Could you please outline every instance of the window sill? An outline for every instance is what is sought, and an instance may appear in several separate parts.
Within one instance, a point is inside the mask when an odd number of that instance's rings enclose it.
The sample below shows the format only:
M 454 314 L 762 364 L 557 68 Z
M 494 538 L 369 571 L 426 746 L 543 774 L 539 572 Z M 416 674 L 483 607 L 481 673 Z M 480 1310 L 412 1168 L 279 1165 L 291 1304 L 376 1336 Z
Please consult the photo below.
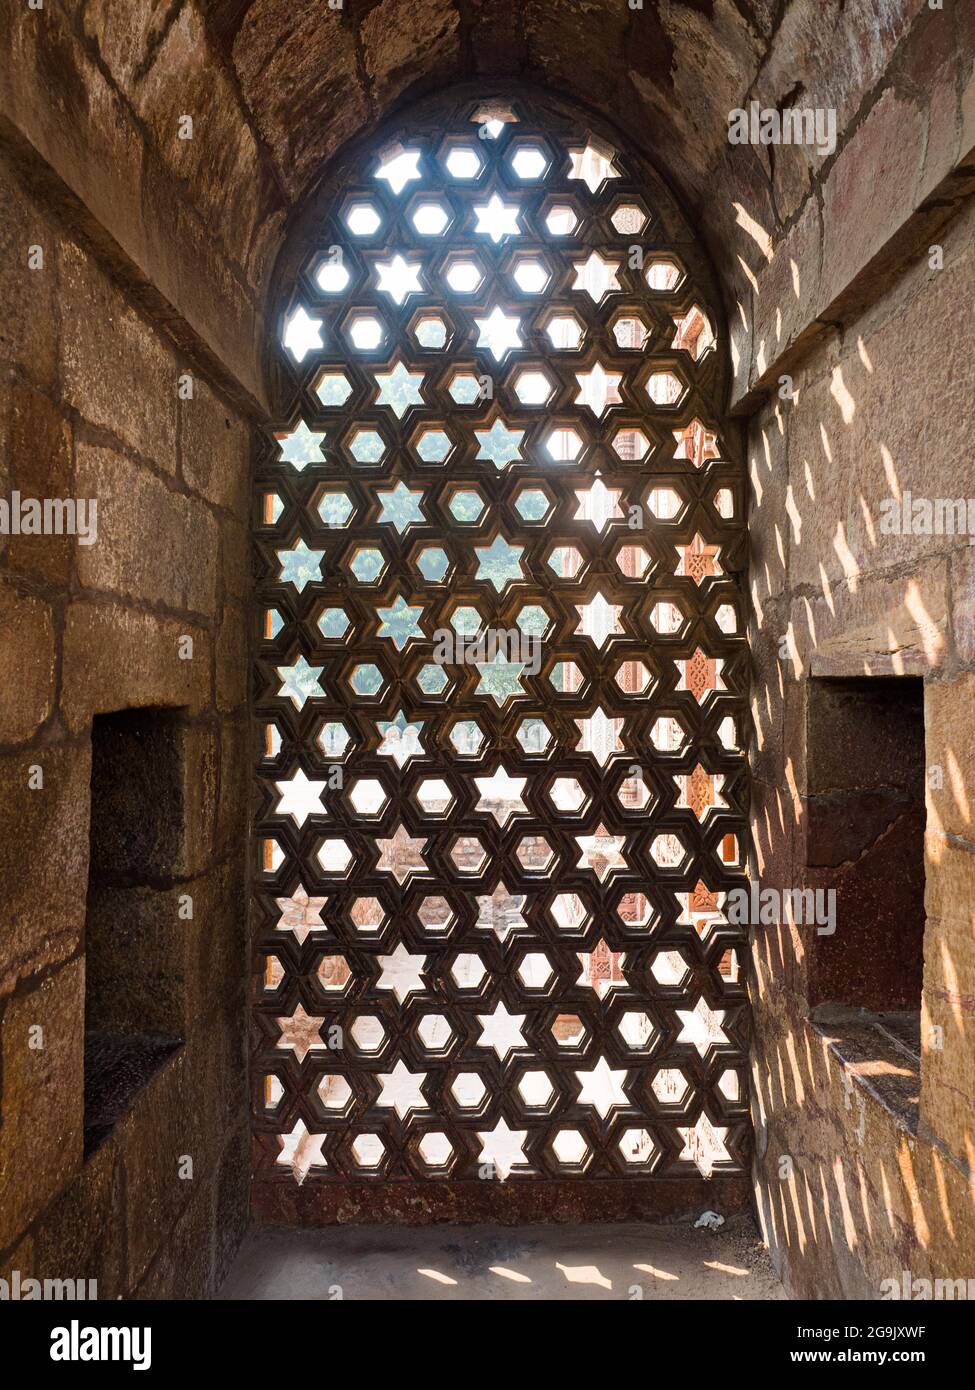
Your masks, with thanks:
M 814 1010 L 810 1022 L 824 1039 L 850 1079 L 886 1110 L 898 1125 L 913 1135 L 917 1133 L 920 1083 L 919 1013 L 875 1013 L 834 1005 L 821 1005 Z

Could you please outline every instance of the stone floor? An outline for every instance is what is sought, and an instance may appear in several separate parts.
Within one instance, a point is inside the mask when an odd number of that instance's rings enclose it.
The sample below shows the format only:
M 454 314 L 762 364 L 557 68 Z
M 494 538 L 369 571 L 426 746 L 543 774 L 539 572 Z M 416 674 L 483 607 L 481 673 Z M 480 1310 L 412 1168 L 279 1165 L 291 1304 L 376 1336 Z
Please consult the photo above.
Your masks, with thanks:
M 406 1300 L 635 1299 L 778 1300 L 786 1297 L 751 1221 L 739 1215 L 714 1232 L 685 1223 L 670 1225 L 543 1225 L 513 1228 L 486 1226 L 440 1226 L 420 1228 L 336 1227 L 314 1230 L 252 1229 L 218 1297 L 255 1300 L 399 1299 Z

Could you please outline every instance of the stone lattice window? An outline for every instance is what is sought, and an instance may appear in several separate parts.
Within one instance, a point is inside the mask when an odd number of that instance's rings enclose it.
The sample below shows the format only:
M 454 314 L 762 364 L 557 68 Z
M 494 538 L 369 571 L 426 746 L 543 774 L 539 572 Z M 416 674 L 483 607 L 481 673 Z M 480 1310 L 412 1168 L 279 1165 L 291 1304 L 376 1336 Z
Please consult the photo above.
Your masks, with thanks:
M 257 705 L 262 741 L 257 899 L 256 1103 L 261 1177 L 280 1183 L 478 1178 L 658 1178 L 740 1171 L 747 1157 L 741 935 L 722 915 L 722 891 L 743 875 L 745 669 L 740 582 L 743 559 L 741 472 L 718 418 L 726 377 L 725 346 L 705 264 L 660 182 L 634 155 L 557 110 L 518 103 L 431 109 L 354 154 L 326 188 L 306 258 L 287 287 L 276 371 L 291 413 L 269 443 L 259 475 L 258 537 L 263 566 Z

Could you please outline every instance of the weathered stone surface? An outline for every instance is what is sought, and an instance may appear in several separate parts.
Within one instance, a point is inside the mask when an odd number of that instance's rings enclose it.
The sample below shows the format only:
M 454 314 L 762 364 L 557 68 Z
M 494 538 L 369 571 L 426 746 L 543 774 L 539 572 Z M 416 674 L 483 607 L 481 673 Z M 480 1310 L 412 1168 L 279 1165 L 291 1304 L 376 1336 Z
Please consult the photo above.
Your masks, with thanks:
M 171 1057 L 138 1098 L 131 1112 L 119 1125 L 116 1138 L 126 1177 L 125 1193 L 126 1257 L 130 1287 L 138 1284 L 197 1187 L 205 1184 L 205 1167 L 199 1165 L 199 1147 L 194 1141 L 194 1129 L 199 1117 L 193 1115 L 188 1089 L 186 1047 Z M 194 1160 L 194 1178 L 179 1177 L 181 1161 L 186 1155 Z
M 156 605 L 212 613 L 216 601 L 216 523 L 203 504 L 176 491 L 144 467 L 111 450 L 79 444 L 77 459 L 77 481 L 80 494 L 98 499 L 98 538 L 95 545 L 78 547 L 77 566 L 81 586 Z
M 975 853 L 931 834 L 927 835 L 926 904 L 928 919 L 924 950 L 924 984 L 921 1027 L 922 1055 L 920 1117 L 925 1130 L 942 1143 L 961 1164 L 971 1167 L 975 1100 L 975 993 L 971 987 L 975 977 Z
M 252 544 L 248 528 L 230 517 L 220 516 L 218 522 L 220 553 L 220 571 L 225 599 L 244 602 L 250 599 L 252 594 L 251 561 Z
M 250 1180 L 250 1128 L 246 1126 L 230 1134 L 220 1167 L 217 1194 L 215 1230 L 214 1284 L 217 1288 L 227 1272 L 247 1227 Z
M 951 589 L 951 625 L 957 659 L 965 664 L 975 662 L 975 549 L 968 545 L 952 554 L 950 565 Z
M 217 854 L 241 850 L 243 833 L 246 825 L 249 784 L 252 763 L 251 752 L 252 729 L 244 711 L 232 717 L 223 719 L 220 726 L 220 783 L 216 830 Z
M 823 188 L 823 230 L 824 262 L 822 276 L 824 305 L 833 302 L 884 247 L 914 210 L 916 190 L 923 157 L 924 119 L 918 108 L 888 91 L 878 101 L 837 159 Z
M 368 104 L 360 83 L 353 30 L 342 22 L 341 14 L 322 0 L 298 8 L 284 0 L 254 0 L 241 23 L 233 48 L 234 63 L 248 105 L 275 158 L 282 179 L 294 197 L 319 172 L 323 149 L 335 150 L 370 118 Z M 307 118 L 299 124 L 294 121 L 294 111 L 301 109 Z M 324 45 L 329 60 L 323 63 L 320 45 Z
M 403 0 L 399 5 L 380 4 L 366 13 L 361 28 L 365 67 L 376 99 L 385 104 L 394 101 L 422 72 L 426 80 L 450 81 L 458 72 L 460 53 L 459 31 L 460 17 L 458 10 L 449 0 Z
M 21 189 L 4 160 L 0 165 L 0 205 L 4 208 L 0 221 L 0 301 L 4 306 L 0 330 L 0 360 L 20 366 L 39 383 L 48 384 L 53 380 L 57 359 L 56 317 L 54 311 L 57 277 L 57 238 L 48 220 L 24 198 Z M 28 257 L 37 255 L 37 247 L 43 260 L 42 268 L 30 269 Z
M 815 200 L 809 202 L 789 232 L 773 249 L 771 262 L 759 265 L 754 305 L 753 378 L 759 378 L 772 368 L 780 356 L 807 328 L 819 308 L 820 214 Z
M 199 8 L 184 4 L 167 29 L 131 94 L 134 106 L 152 132 L 154 144 L 164 164 L 177 179 L 186 183 L 191 201 L 215 231 L 237 266 L 245 261 L 254 221 L 260 218 L 260 200 L 252 196 L 261 179 L 259 147 L 240 108 L 234 87 L 215 58 Z M 181 135 L 181 122 L 188 116 L 192 121 L 192 136 Z M 181 75 L 178 84 L 172 81 L 174 71 Z
M 53 703 L 55 674 L 55 638 L 52 612 L 48 604 L 16 589 L 8 582 L 0 582 L 0 628 L 5 638 L 4 660 L 0 667 L 0 743 L 12 743 L 29 738 L 50 715 Z
M 242 521 L 246 521 L 249 507 L 250 439 L 248 428 L 202 381 L 195 381 L 192 399 L 180 401 L 180 448 L 183 477 L 187 485 L 216 505 L 229 509 Z
M 773 400 L 750 421 L 747 457 L 750 491 L 749 527 L 753 535 L 750 563 L 752 603 L 760 622 L 766 601 L 782 592 L 786 584 L 789 532 L 792 524 L 789 517 L 790 504 L 789 457 L 787 442 L 788 408 L 785 402 Z
M 174 9 L 169 0 L 147 0 L 146 4 L 132 5 L 123 0 L 82 0 L 82 21 L 85 34 L 96 41 L 101 56 L 119 87 L 128 92 L 139 70 L 146 66 L 172 22 Z
M 82 1151 L 84 964 L 76 959 L 45 979 L 35 990 L 8 999 L 0 1019 L 0 1059 L 2 1063 L 2 1105 L 4 1122 L 0 1127 L 0 1249 L 8 1246 L 65 1186 L 80 1164 Z
M 210 700 L 210 650 L 208 633 L 190 623 L 164 619 L 114 603 L 77 603 L 70 605 L 65 618 L 63 683 L 61 707 L 66 722 L 73 731 L 85 730 L 94 714 L 143 705 L 186 706 L 190 713 L 199 712 Z M 180 660 L 179 652 L 185 636 L 193 640 L 193 659 Z
M 47 1209 L 36 1228 L 32 1266 L 32 1272 L 36 1278 L 68 1278 L 94 1280 L 97 1285 L 97 1298 L 102 1301 L 118 1298 L 125 1294 L 121 1171 L 117 1160 L 115 1144 L 108 1141 L 89 1158 L 59 1198 Z
M 248 621 L 246 612 L 237 606 L 228 604 L 224 607 L 223 618 L 217 638 L 217 678 L 216 699 L 218 708 L 227 711 L 237 709 L 245 703 L 247 698 L 249 666 Z
M 35 499 L 41 502 L 77 498 L 73 485 L 70 425 L 46 395 L 21 383 L 13 383 L 10 390 L 10 465 L 9 486 L 20 493 L 22 499 Z M 68 579 L 71 559 L 76 543 L 70 534 L 16 535 L 5 538 L 5 562 L 11 570 L 46 583 L 65 585 Z
M 4 929 L 0 943 L 0 995 L 9 991 L 23 977 L 63 959 L 74 952 L 83 932 L 88 864 L 88 791 L 90 772 L 90 748 L 86 740 L 76 744 L 47 746 L 26 752 L 10 752 L 0 757 L 0 805 L 4 806 L 3 832 L 0 836 L 0 876 L 5 894 Z M 43 770 L 43 789 L 29 790 L 28 782 L 29 767 L 37 765 Z
M 945 563 L 936 557 L 910 573 L 896 577 L 878 576 L 853 585 L 841 584 L 831 590 L 829 596 L 815 601 L 797 600 L 793 606 L 794 627 L 807 670 L 814 675 L 929 675 L 940 669 L 946 655 L 947 601 Z
M 931 682 L 926 688 L 925 711 L 925 734 L 929 774 L 927 780 L 928 829 L 938 834 L 958 836 L 975 847 L 975 769 L 971 752 L 975 744 L 975 674 L 968 672 L 955 679 Z M 939 769 L 938 776 L 932 775 L 935 768 Z
M 110 432 L 166 472 L 176 472 L 176 440 L 177 372 L 172 354 L 99 269 L 73 244 L 63 241 L 60 252 L 62 333 L 61 370 L 65 397 L 88 421 Z

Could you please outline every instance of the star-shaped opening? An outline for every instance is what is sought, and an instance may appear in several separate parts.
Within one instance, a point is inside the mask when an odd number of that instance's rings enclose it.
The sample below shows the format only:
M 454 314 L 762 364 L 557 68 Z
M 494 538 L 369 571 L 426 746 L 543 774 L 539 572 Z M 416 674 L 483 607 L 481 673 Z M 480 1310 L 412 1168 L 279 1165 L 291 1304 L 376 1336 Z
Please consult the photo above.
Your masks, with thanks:
M 324 1133 L 309 1133 L 303 1120 L 298 1119 L 291 1132 L 277 1136 L 281 1148 L 276 1160 L 277 1164 L 290 1168 L 297 1184 L 301 1185 L 312 1168 L 323 1168 L 327 1165 L 322 1153 L 322 1147 L 327 1137 Z
M 482 1170 L 489 1165 L 499 1178 L 503 1182 L 516 1166 L 524 1165 L 526 1161 L 524 1147 L 527 1137 L 527 1130 L 517 1131 L 511 1130 L 502 1116 L 493 1130 L 484 1132 L 477 1132 L 477 1136 L 481 1143 L 481 1150 L 478 1161 Z
M 300 421 L 293 431 L 277 435 L 281 461 L 291 463 L 299 472 L 309 463 L 322 463 L 322 446 L 326 437 L 325 433 L 311 430 L 304 421 Z
M 622 605 L 614 605 L 607 600 L 601 591 L 597 591 L 589 603 L 576 605 L 579 616 L 579 622 L 575 631 L 589 638 L 599 650 L 614 636 L 623 635 L 624 631 L 621 620 Z
M 482 1030 L 477 1045 L 486 1048 L 491 1047 L 502 1062 L 513 1050 L 527 1046 L 521 1032 L 527 1016 L 509 1014 L 504 1004 L 500 1001 L 491 1015 L 477 1015 Z
M 578 504 L 574 519 L 588 521 L 598 533 L 604 531 L 611 521 L 624 519 L 620 503 L 622 490 L 606 486 L 601 477 L 597 475 L 588 488 L 574 489 Z
M 420 151 L 406 148 L 398 141 L 384 152 L 375 176 L 386 181 L 393 193 L 398 195 L 408 183 L 421 177 L 419 170 Z
M 380 388 L 376 403 L 380 406 L 388 406 L 398 418 L 402 418 L 408 408 L 415 405 L 424 405 L 420 389 L 424 379 L 423 373 L 411 373 L 402 362 L 398 362 L 388 373 L 375 373 L 375 379 Z
M 429 870 L 423 858 L 423 851 L 427 842 L 425 838 L 411 838 L 404 826 L 400 824 L 391 838 L 380 838 L 376 841 L 380 854 L 377 870 L 384 873 L 391 873 L 401 885 L 414 875 L 428 874 Z
M 325 1021 L 324 1017 L 309 1016 L 300 1002 L 291 1017 L 277 1017 L 276 1022 L 280 1031 L 280 1036 L 276 1045 L 280 1050 L 292 1050 L 298 1062 L 302 1062 L 310 1050 L 324 1050 L 326 1046 L 320 1035 L 320 1029 Z
M 326 781 L 309 779 L 302 768 L 298 768 L 290 780 L 275 781 L 279 794 L 279 800 L 274 813 L 278 815 L 290 815 L 298 827 L 302 826 L 309 815 L 325 815 L 325 808 L 322 802 L 322 796 L 328 785 Z
M 321 581 L 321 563 L 325 555 L 324 551 L 310 549 L 303 540 L 298 540 L 291 549 L 276 551 L 280 566 L 280 577 L 283 582 L 291 582 L 298 592 L 302 592 L 308 583 Z
M 575 722 L 580 731 L 580 737 L 576 745 L 578 751 L 592 754 L 600 766 L 605 766 L 613 755 L 624 751 L 621 735 L 624 721 L 620 718 L 610 716 L 599 706 L 589 717 L 577 718 Z
M 596 1110 L 601 1119 L 605 1119 L 614 1108 L 629 1105 L 629 1099 L 623 1085 L 627 1075 L 626 1070 L 612 1070 L 605 1057 L 600 1057 L 595 1067 L 589 1071 L 576 1070 L 576 1075 L 580 1084 L 578 1104 L 591 1106 Z
M 321 918 L 321 911 L 327 901 L 327 897 L 311 897 L 300 883 L 290 898 L 281 897 L 275 900 L 281 914 L 276 925 L 277 931 L 291 931 L 299 944 L 303 944 L 310 932 L 327 929 Z
M 419 621 L 423 611 L 422 605 L 410 606 L 402 595 L 398 595 L 393 604 L 387 608 L 378 608 L 377 614 L 381 621 L 377 634 L 380 638 L 386 638 L 392 640 L 398 650 L 402 650 L 412 638 L 422 638 L 424 634 Z
M 377 957 L 382 972 L 376 984 L 376 989 L 392 991 L 401 1006 L 411 994 L 424 992 L 426 988 L 422 976 L 427 957 L 411 955 L 401 941 L 391 954 Z
M 474 547 L 479 562 L 475 579 L 489 581 L 499 593 L 509 584 L 524 577 L 521 565 L 521 558 L 525 547 L 512 545 L 499 534 L 488 547 Z
M 597 417 L 601 417 L 609 407 L 622 403 L 619 387 L 622 380 L 622 373 L 608 372 L 598 361 L 589 371 L 575 374 L 580 390 L 574 402 L 578 405 L 588 407 Z
M 410 1073 L 401 1058 L 395 1065 L 391 1073 L 379 1074 L 377 1078 L 381 1087 L 381 1092 L 376 1101 L 377 1106 L 393 1108 L 400 1119 L 404 1119 L 415 1110 L 426 1110 L 428 1106 L 422 1088 L 426 1077 L 424 1073 Z
M 480 797 L 474 810 L 492 814 L 499 825 L 504 827 L 515 814 L 528 814 L 528 809 L 522 800 L 527 777 L 511 776 L 502 765 L 491 777 L 475 777 L 474 781 Z
M 424 720 L 409 720 L 401 710 L 392 721 L 381 721 L 376 724 L 382 740 L 377 750 L 378 755 L 392 758 L 401 769 L 411 757 L 421 756 L 425 753 L 421 740 L 421 736 Z
M 482 930 L 493 931 L 498 940 L 504 942 L 511 934 L 528 929 L 523 915 L 523 910 L 527 896 L 511 894 L 502 880 L 491 894 L 476 897 L 478 909 L 477 928 Z
M 490 460 L 500 472 L 510 462 L 522 459 L 521 444 L 524 437 L 524 430 L 510 429 L 499 417 L 488 430 L 474 430 L 479 446 L 477 458 Z
M 319 679 L 324 668 L 311 666 L 302 654 L 294 665 L 276 667 L 277 671 L 283 682 L 277 693 L 280 696 L 288 696 L 297 709 L 301 709 L 309 698 L 323 698 L 325 693 Z
M 622 289 L 617 276 L 617 272 L 621 264 L 619 260 L 605 259 L 593 250 L 586 261 L 574 265 L 576 277 L 571 289 L 587 293 L 597 305 L 608 293 Z
M 425 520 L 420 504 L 423 494 L 419 491 L 411 491 L 402 481 L 398 481 L 393 489 L 378 493 L 381 507 L 379 522 L 393 525 L 401 535 L 411 524 L 422 524 Z
M 301 363 L 310 352 L 324 347 L 321 331 L 324 320 L 310 316 L 303 306 L 299 305 L 287 320 L 283 336 L 283 343 L 296 362 Z
M 474 204 L 474 210 L 477 217 L 476 233 L 487 235 L 497 245 L 504 237 L 520 235 L 518 205 L 505 204 L 497 194 L 493 194 L 486 204 Z
M 628 867 L 622 851 L 626 836 L 611 836 L 604 825 L 600 824 L 595 834 L 590 836 L 575 836 L 581 852 L 577 867 L 592 870 L 602 883 L 613 871 L 624 870 Z

